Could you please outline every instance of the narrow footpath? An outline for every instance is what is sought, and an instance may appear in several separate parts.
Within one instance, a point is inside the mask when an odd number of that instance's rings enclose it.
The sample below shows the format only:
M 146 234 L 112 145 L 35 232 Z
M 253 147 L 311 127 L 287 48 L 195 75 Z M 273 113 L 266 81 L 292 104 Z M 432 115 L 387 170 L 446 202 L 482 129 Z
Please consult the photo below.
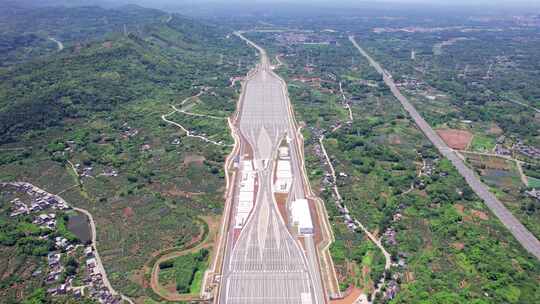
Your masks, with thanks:
M 381 243 L 380 239 L 377 239 L 358 219 L 352 219 L 376 246 L 380 249 L 383 254 L 385 258 L 385 270 L 389 270 L 392 265 L 391 256 Z M 319 139 L 320 146 L 323 153 L 326 159 L 326 161 L 330 169 L 333 181 L 333 190 L 340 205 L 342 200 L 337 184 L 337 180 L 334 167 L 328 155 L 324 145 L 324 134 Z M 383 276 L 379 282 L 375 290 L 372 295 L 373 297 L 380 292 L 384 285 L 385 279 Z M 355 303 L 369 303 L 367 299 L 365 294 L 361 294 Z
M 184 127 L 180 124 L 170 120 L 166 118 L 173 114 L 178 112 L 177 109 L 172 106 L 174 110 L 167 114 L 163 114 L 161 117 L 162 120 L 168 123 L 178 127 L 183 131 L 185 132 L 187 137 L 191 137 L 200 139 L 208 143 L 210 143 L 218 146 L 231 147 L 235 145 L 233 145 L 220 143 L 200 135 L 195 135 L 190 131 Z
M 349 121 L 347 121 L 351 123 L 355 120 L 354 119 L 351 106 L 349 102 L 348 102 L 343 89 L 341 81 L 339 83 L 339 87 L 343 102 L 344 106 L 348 109 L 349 117 Z
M 187 111 L 186 109 L 190 108 L 191 105 L 184 106 L 189 100 L 200 97 L 208 88 L 204 86 L 196 95 L 185 98 L 180 104 L 183 108 L 179 109 L 174 105 L 171 105 L 172 109 L 174 110 L 169 113 L 161 115 L 162 120 L 179 128 L 186 133 L 186 136 L 200 139 L 206 142 L 219 146 L 231 147 L 235 145 L 229 145 L 214 141 L 204 136 L 198 135 L 194 135 L 193 132 L 187 129 L 180 124 L 170 120 L 166 118 L 175 113 L 181 113 L 189 116 L 209 118 L 219 120 L 228 120 L 228 117 L 221 117 L 204 114 L 195 113 Z

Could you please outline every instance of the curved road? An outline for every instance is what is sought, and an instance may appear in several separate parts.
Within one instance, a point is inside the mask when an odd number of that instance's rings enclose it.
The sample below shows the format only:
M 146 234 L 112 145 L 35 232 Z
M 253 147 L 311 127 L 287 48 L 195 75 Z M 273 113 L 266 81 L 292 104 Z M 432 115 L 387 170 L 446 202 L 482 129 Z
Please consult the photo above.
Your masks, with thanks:
M 410 102 L 401 93 L 395 84 L 390 73 L 382 68 L 381 65 L 371 58 L 369 54 L 358 45 L 353 36 L 349 36 L 350 41 L 378 72 L 383 75 L 384 82 L 390 89 L 394 95 L 413 119 L 417 125 L 443 156 L 450 160 L 454 166 L 465 179 L 468 184 L 472 189 L 485 203 L 488 208 L 494 213 L 517 240 L 529 253 L 540 259 L 540 243 L 536 237 L 497 199 L 494 194 L 490 192 L 487 186 L 481 182 L 474 172 L 468 167 L 465 164 L 452 149 L 448 147 L 440 137 L 422 117 Z
M 62 42 L 52 37 L 48 37 L 50 38 L 48 39 L 56 43 L 57 45 L 58 51 L 62 51 L 64 48 L 64 46 Z

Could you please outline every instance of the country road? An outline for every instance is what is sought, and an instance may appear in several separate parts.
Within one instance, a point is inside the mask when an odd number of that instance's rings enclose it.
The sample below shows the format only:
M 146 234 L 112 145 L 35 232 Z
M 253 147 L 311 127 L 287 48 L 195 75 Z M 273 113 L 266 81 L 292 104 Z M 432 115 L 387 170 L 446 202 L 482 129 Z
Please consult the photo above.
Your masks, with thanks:
M 201 114 L 197 113 L 189 112 L 183 109 L 179 109 L 172 105 L 171 107 L 176 111 L 178 112 L 189 116 L 202 117 L 219 120 L 227 120 L 227 117 L 222 117 L 205 114 Z
M 445 157 L 451 162 L 475 193 L 484 201 L 486 205 L 500 220 L 503 224 L 526 250 L 540 260 L 540 243 L 536 237 L 520 222 L 516 218 L 489 190 L 487 186 L 480 181 L 472 169 L 466 166 L 462 159 L 450 148 L 446 144 L 432 128 L 422 117 L 412 104 L 401 93 L 396 86 L 390 73 L 382 68 L 381 65 L 371 58 L 369 54 L 359 46 L 353 36 L 349 36 L 349 40 L 379 73 L 382 74 L 384 82 L 390 89 L 393 94 L 412 118 L 420 129 L 439 151 Z
M 506 101 L 522 106 L 530 109 L 535 111 L 536 113 L 540 113 L 540 109 L 536 108 L 535 107 L 525 103 L 510 99 L 506 99 Z
M 214 141 L 210 139 L 200 135 L 195 135 L 190 131 L 180 124 L 170 120 L 166 118 L 174 113 L 181 112 L 173 106 L 173 111 L 169 113 L 161 115 L 161 119 L 164 121 L 175 126 L 179 127 L 183 131 L 185 132 L 187 137 L 191 137 L 200 139 L 208 143 L 215 144 L 213 145 L 228 147 L 232 147 L 233 145 L 224 144 L 219 142 Z
M 354 119 L 351 107 L 346 97 L 342 87 L 342 83 L 340 80 L 339 85 L 340 93 L 342 97 L 343 102 L 345 106 L 348 110 L 349 116 L 349 122 L 353 122 L 354 120 Z
M 91 213 L 86 210 L 81 208 L 73 207 L 74 210 L 82 213 L 86 215 L 89 220 L 92 235 L 91 240 L 93 246 L 95 250 L 94 251 L 95 258 L 97 263 L 96 263 L 100 273 L 105 274 L 102 278 L 105 286 L 110 290 L 112 295 L 120 295 L 123 300 L 128 302 L 131 304 L 135 303 L 128 297 L 118 292 L 113 288 L 108 279 L 107 275 L 97 248 L 97 231 L 96 227 L 95 222 Z M 57 196 L 57 197 L 63 201 L 63 199 Z
M 62 51 L 64 48 L 64 46 L 62 42 L 52 37 L 47 38 L 57 44 L 58 51 Z

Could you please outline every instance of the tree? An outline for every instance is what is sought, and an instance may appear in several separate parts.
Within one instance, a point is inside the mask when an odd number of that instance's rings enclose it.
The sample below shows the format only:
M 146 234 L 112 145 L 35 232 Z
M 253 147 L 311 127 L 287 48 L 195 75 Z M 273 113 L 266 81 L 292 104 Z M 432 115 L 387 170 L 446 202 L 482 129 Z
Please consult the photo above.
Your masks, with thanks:
M 45 289 L 41 288 L 37 289 L 27 298 L 27 299 L 22 302 L 22 304 L 42 304 L 49 303 L 49 302 L 46 298 L 46 294 Z

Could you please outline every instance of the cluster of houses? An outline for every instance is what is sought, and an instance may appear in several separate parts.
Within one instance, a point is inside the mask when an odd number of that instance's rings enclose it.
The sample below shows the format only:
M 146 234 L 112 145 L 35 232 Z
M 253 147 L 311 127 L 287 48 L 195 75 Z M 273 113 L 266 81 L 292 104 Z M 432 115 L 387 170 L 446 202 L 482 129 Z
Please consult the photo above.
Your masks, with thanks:
M 494 153 L 498 155 L 505 156 L 512 156 L 514 152 L 518 153 L 530 158 L 536 159 L 540 159 L 540 148 L 532 146 L 525 145 L 522 140 L 519 139 L 512 145 L 508 143 L 506 136 L 502 135 L 496 139 L 496 144 L 494 149 Z M 508 147 L 511 145 L 510 149 Z M 513 140 L 509 141 L 512 142 Z
M 497 155 L 503 156 L 506 157 L 511 157 L 513 153 L 512 148 L 508 148 L 507 137 L 504 135 L 500 135 L 502 136 L 497 137 L 495 146 L 493 150 L 493 152 Z
M 134 128 L 131 128 L 126 121 L 121 127 L 122 133 L 122 135 L 121 135 L 123 139 L 127 139 L 131 137 L 136 136 L 139 132 L 139 130 Z
M 47 214 L 41 214 L 34 219 L 33 223 L 40 226 L 40 228 L 45 228 L 50 229 L 52 230 L 56 228 L 56 214 L 54 213 L 51 213 Z
M 388 282 L 385 289 L 383 294 L 383 298 L 386 300 L 390 300 L 394 298 L 396 296 L 400 289 L 396 279 L 398 278 L 394 278 Z
M 84 256 L 86 260 L 86 270 L 82 286 L 73 286 L 74 276 L 68 276 L 64 282 L 56 286 L 48 288 L 47 292 L 52 295 L 64 295 L 70 293 L 77 299 L 87 296 L 98 301 L 99 303 L 110 304 L 116 304 L 121 302 L 121 298 L 117 295 L 113 295 L 109 289 L 105 285 L 103 279 L 103 275 L 98 266 L 94 254 L 94 250 L 92 246 L 87 246 L 84 250 Z M 52 252 L 48 254 L 48 264 L 50 271 L 46 279 L 46 284 L 52 284 L 56 282 L 61 278 L 61 274 L 64 272 L 64 268 L 61 263 L 62 253 Z M 65 253 L 71 255 L 73 251 Z
M 520 140 L 519 139 L 517 143 L 513 145 L 513 149 L 517 152 L 531 158 L 536 159 L 540 159 L 540 148 L 538 148 L 531 146 L 527 146 Z
M 104 278 L 105 274 L 102 268 L 98 266 L 95 256 L 94 248 L 90 246 L 85 247 L 84 252 L 84 256 L 86 260 L 86 272 L 83 280 L 84 286 L 73 286 L 74 275 L 65 275 L 65 268 L 62 263 L 62 256 L 73 256 L 77 248 L 83 245 L 75 245 L 67 239 L 61 236 L 56 236 L 54 240 L 55 249 L 47 254 L 48 272 L 45 278 L 45 283 L 51 286 L 46 291 L 53 296 L 71 293 L 77 298 L 84 296 L 84 289 L 88 290 L 87 295 L 101 303 L 108 304 L 115 304 L 121 302 L 121 298 L 113 293 L 104 283 Z M 67 203 L 58 197 L 28 183 L 20 182 L 14 182 L 12 183 L 3 183 L 0 185 L 15 187 L 17 191 L 25 193 L 31 197 L 31 201 L 29 205 L 23 202 L 20 198 L 16 198 L 11 201 L 12 207 L 11 217 L 15 217 L 19 215 L 24 215 L 46 211 L 38 215 L 34 218 L 33 223 L 44 229 L 55 230 L 57 226 L 57 215 L 50 210 L 64 210 L 72 208 Z M 44 235 L 40 238 L 48 238 L 48 235 Z M 35 273 L 35 275 L 41 274 L 41 270 Z M 62 280 L 59 285 L 52 286 L 57 283 Z
M 420 169 L 419 176 L 428 176 L 428 177 L 432 175 L 434 171 L 435 162 L 436 160 L 429 158 L 423 158 L 422 161 L 422 166 Z
M 494 150 L 494 152 L 496 155 L 505 156 L 510 156 L 512 155 L 512 151 L 504 146 L 504 145 L 500 143 L 496 143 Z
M 93 177 L 92 173 L 94 169 L 92 166 L 83 166 L 79 163 L 76 163 L 74 166 L 77 173 L 81 178 L 88 177 Z M 118 171 L 112 168 L 104 168 L 102 173 L 98 174 L 98 176 L 103 176 L 114 177 L 118 176 Z
M 531 189 L 533 190 L 525 191 L 525 193 L 533 198 L 534 198 L 539 201 L 540 201 L 540 190 L 535 189 Z
M 308 45 L 312 44 L 323 45 L 337 45 L 338 43 L 336 39 L 331 36 L 327 34 L 308 32 L 285 32 L 281 33 L 276 33 L 275 37 L 279 44 L 284 45 L 294 45 L 303 44 Z
M 121 302 L 121 297 L 113 294 L 111 290 L 105 285 L 104 280 L 104 274 L 98 265 L 92 245 L 85 248 L 84 254 L 86 259 L 86 269 L 85 276 L 83 282 L 86 286 L 88 295 L 92 298 L 97 300 L 101 303 L 108 304 L 116 304 Z M 82 289 L 79 289 L 73 294 L 77 297 L 81 297 Z
M 46 284 L 52 284 L 59 281 L 61 275 L 64 271 L 64 267 L 62 266 L 61 261 L 62 254 L 55 252 L 50 252 L 47 257 L 48 262 L 49 272 L 45 280 Z M 57 292 L 57 287 L 49 288 L 48 291 L 49 293 L 53 293 Z M 61 293 L 65 293 L 67 291 L 65 286 L 64 286 Z M 64 283 L 60 285 L 68 285 Z
M 396 240 L 397 233 L 394 227 L 391 226 L 387 228 L 383 234 L 383 238 L 387 244 L 394 246 L 398 244 L 397 239 Z M 401 220 L 402 218 L 402 211 L 405 207 L 405 205 L 401 203 L 398 207 L 397 211 L 393 214 L 392 222 L 395 223 Z
M 75 166 L 77 173 L 81 177 L 92 177 L 92 173 L 93 167 L 89 166 L 81 166 L 80 162 L 79 164 L 78 162 Z
M 25 193 L 32 198 L 29 206 L 18 198 L 12 200 L 12 208 L 11 217 L 30 214 L 48 210 L 63 210 L 70 209 L 69 205 L 55 196 L 28 183 L 9 183 L 9 185 L 15 187 L 17 191 Z M 61 261 L 63 251 L 67 254 L 73 254 L 76 248 L 75 244 L 72 244 L 68 239 L 58 236 L 54 238 L 55 251 L 49 252 L 47 256 L 48 268 L 49 270 L 45 279 L 45 283 L 50 285 L 60 281 L 65 270 Z M 54 231 L 57 226 L 57 215 L 52 212 L 38 214 L 34 219 L 33 223 L 46 230 Z M 48 293 L 55 295 L 65 294 L 70 290 L 73 277 L 68 277 L 59 286 L 48 288 Z M 43 235 L 39 238 L 47 239 L 50 235 Z
M 408 90 L 412 91 L 425 90 L 428 88 L 426 83 L 422 81 L 417 79 L 416 77 L 407 75 L 403 75 L 400 79 L 396 84 L 397 87 Z M 428 95 L 426 94 L 426 98 L 430 99 L 430 100 L 435 99 L 435 95 L 433 98 L 429 97 L 429 98 L 427 96 L 434 96 L 432 95 Z
M 33 186 L 31 184 L 14 182 L 8 185 L 14 186 L 19 192 L 23 192 L 32 197 L 30 204 L 23 203 L 18 197 L 11 201 L 13 205 L 10 217 L 15 217 L 19 215 L 28 214 L 41 211 L 46 209 L 61 210 L 69 209 L 70 207 L 64 202 L 59 200 L 53 195 L 47 192 Z M 55 227 L 56 223 L 54 218 L 50 219 L 48 214 L 42 217 L 45 218 L 44 223 L 51 224 L 51 229 Z M 40 215 L 35 221 L 39 221 L 42 216 Z
M 454 30 L 465 31 L 469 29 L 463 26 L 459 26 L 437 27 L 431 27 L 411 26 L 398 28 L 386 27 L 376 27 L 372 29 L 373 32 L 378 34 L 387 32 L 388 33 L 402 32 L 411 33 L 429 33 L 445 31 Z
M 391 227 L 388 227 L 384 233 L 383 232 L 383 237 L 388 244 L 393 245 L 391 246 L 397 245 L 396 235 L 396 231 Z
M 105 176 L 114 177 L 118 176 L 118 171 L 115 170 L 111 168 L 105 168 L 103 172 L 103 173 L 99 174 Z
M 335 201 L 335 203 L 349 230 L 354 231 L 359 227 L 356 221 L 352 218 L 348 209 L 343 203 L 335 192 L 332 194 Z M 336 182 L 328 169 L 325 169 L 322 181 L 321 191 L 329 187 L 336 187 Z M 326 158 L 322 150 L 322 148 L 318 143 L 314 145 L 314 153 L 318 158 L 322 168 L 328 168 Z M 320 138 L 324 134 L 324 130 L 314 128 L 310 128 L 314 138 Z M 343 172 L 339 172 L 337 177 L 342 178 L 347 177 L 347 174 Z
M 346 206 L 345 206 L 340 202 L 336 202 L 337 205 L 338 203 L 338 209 L 341 215 L 343 216 L 345 224 L 347 225 L 348 229 L 352 231 L 356 231 L 359 227 L 359 226 L 356 222 L 350 215 L 349 211 Z

